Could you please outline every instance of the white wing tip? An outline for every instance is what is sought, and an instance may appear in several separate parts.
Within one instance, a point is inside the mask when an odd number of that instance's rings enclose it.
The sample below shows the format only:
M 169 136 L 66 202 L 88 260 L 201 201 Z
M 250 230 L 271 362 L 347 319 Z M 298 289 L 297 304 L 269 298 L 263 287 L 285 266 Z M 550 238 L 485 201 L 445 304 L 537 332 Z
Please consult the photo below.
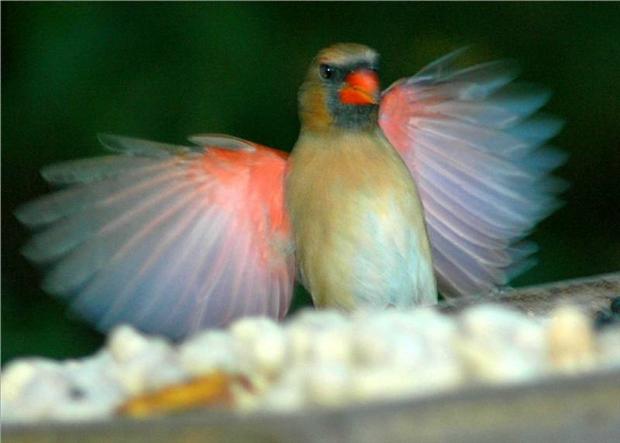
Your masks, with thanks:
M 240 150 L 252 152 L 256 150 L 255 146 L 251 143 L 242 139 L 224 134 L 214 133 L 207 133 L 205 134 L 199 134 L 188 137 L 189 141 L 201 147 L 214 147 L 235 150 Z
M 143 139 L 105 133 L 98 133 L 97 137 L 100 143 L 109 150 L 127 155 L 134 155 L 158 158 L 165 158 L 171 155 L 187 153 L 192 151 L 191 147 L 158 142 Z

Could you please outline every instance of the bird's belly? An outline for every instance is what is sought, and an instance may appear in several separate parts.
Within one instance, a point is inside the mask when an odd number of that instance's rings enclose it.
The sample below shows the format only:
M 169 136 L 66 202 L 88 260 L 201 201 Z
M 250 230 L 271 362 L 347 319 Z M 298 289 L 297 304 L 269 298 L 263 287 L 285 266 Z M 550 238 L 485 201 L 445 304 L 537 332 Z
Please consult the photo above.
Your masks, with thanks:
M 345 189 L 339 187 L 338 192 L 331 196 L 335 201 L 334 205 L 313 205 L 312 212 L 306 214 L 312 224 L 297 235 L 297 246 L 302 278 L 318 306 L 335 306 L 347 309 L 363 306 L 385 307 L 390 306 L 404 307 L 414 304 L 427 304 L 436 302 L 436 291 L 431 258 L 422 213 L 415 201 L 403 198 L 401 190 L 382 189 L 381 193 L 374 195 L 356 187 Z
M 287 177 L 287 205 L 291 219 L 295 241 L 296 260 L 302 281 L 318 306 L 335 306 L 345 309 L 368 305 L 380 307 L 435 303 L 437 296 L 429 242 L 427 236 L 422 206 L 410 173 L 395 150 L 379 134 L 373 135 L 345 136 L 325 139 L 312 137 L 300 138 L 293 151 Z
M 360 214 L 359 225 L 342 233 L 334 232 L 333 251 L 333 259 L 325 261 L 325 273 L 340 266 L 335 261 L 344 260 L 342 274 L 332 276 L 342 280 L 344 289 L 341 293 L 349 299 L 345 301 L 355 305 L 390 306 L 402 307 L 422 303 L 435 298 L 434 280 L 431 260 L 423 245 L 426 241 L 424 229 L 418 232 L 407 216 L 394 207 L 392 212 L 382 211 L 370 211 Z M 341 302 L 340 296 L 335 296 L 332 304 L 337 304 Z

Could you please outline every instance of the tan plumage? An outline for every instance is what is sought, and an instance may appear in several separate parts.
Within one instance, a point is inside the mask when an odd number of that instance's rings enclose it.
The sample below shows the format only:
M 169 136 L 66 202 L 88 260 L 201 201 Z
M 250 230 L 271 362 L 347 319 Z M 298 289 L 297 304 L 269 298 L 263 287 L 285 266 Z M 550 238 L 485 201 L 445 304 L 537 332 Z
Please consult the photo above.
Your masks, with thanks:
M 321 52 L 312 64 L 300 93 L 301 133 L 291 155 L 286 187 L 287 205 L 293 226 L 296 248 L 296 257 L 302 280 L 319 306 L 336 306 L 350 310 L 358 305 L 399 306 L 436 301 L 436 291 L 429 244 L 425 228 L 422 206 L 411 176 L 400 156 L 385 138 L 377 124 L 377 105 L 368 110 L 367 121 L 353 127 L 338 123 L 328 103 L 329 90 L 318 74 L 320 65 L 326 63 L 344 67 L 364 60 L 374 64 L 376 53 L 363 45 L 340 44 Z M 341 112 L 356 112 L 352 107 Z

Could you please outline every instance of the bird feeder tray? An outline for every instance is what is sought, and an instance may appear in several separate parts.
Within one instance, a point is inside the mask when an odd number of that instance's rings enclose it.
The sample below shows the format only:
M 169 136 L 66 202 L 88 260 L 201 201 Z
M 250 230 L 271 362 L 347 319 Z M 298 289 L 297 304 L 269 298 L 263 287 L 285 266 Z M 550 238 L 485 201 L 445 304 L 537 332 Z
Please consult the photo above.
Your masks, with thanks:
M 494 385 L 479 385 L 425 397 L 336 408 L 314 408 L 288 413 L 242 413 L 213 409 L 145 419 L 122 418 L 78 423 L 42 423 L 30 425 L 4 425 L 2 431 L 3 442 L 10 443 L 68 442 L 167 442 L 286 442 L 426 442 L 444 441 L 457 442 L 540 441 L 585 442 L 605 442 L 620 441 L 620 368 L 576 375 L 541 379 L 527 383 Z M 494 300 L 534 315 L 544 315 L 560 302 L 571 302 L 593 312 L 608 306 L 611 299 L 620 295 L 620 272 L 588 278 L 529 287 L 498 294 Z M 443 305 L 443 311 L 457 311 L 480 301 L 480 299 L 468 299 Z

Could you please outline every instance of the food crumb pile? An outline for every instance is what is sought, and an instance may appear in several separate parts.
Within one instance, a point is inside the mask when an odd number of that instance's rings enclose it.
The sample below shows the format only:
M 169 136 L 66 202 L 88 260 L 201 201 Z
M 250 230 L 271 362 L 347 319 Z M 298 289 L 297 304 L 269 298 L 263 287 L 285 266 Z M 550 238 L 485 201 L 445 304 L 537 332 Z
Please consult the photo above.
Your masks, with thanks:
M 504 306 L 483 303 L 454 315 L 443 314 L 432 308 L 359 312 L 349 315 L 334 311 L 305 310 L 281 324 L 265 318 L 246 318 L 238 320 L 225 330 L 207 330 L 176 344 L 160 337 L 144 335 L 129 326 L 120 326 L 112 331 L 104 348 L 93 356 L 77 360 L 56 361 L 39 358 L 16 359 L 3 368 L 1 378 L 2 421 L 6 423 L 48 420 L 79 421 L 123 415 L 143 416 L 207 406 L 224 407 L 243 412 L 262 411 L 292 411 L 311 406 L 337 407 L 357 403 L 397 398 L 410 398 L 478 384 L 520 383 L 539 378 L 597 370 L 620 369 L 620 326 L 613 324 L 598 330 L 591 319 L 574 306 L 558 306 L 548 317 L 533 317 Z

